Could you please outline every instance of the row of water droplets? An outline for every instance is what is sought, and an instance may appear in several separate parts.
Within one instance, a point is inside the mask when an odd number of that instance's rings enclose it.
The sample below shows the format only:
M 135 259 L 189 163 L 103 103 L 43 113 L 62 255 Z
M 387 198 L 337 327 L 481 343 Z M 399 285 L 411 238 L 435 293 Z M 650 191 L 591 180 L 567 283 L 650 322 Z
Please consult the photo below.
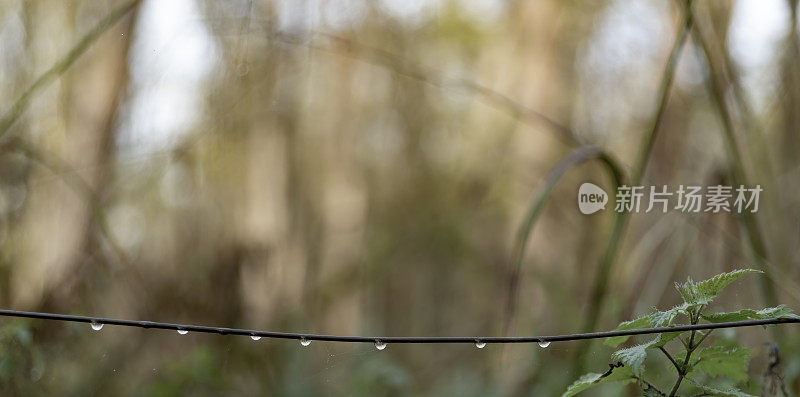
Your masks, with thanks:
M 377 350 L 384 350 L 388 344 L 377 338 L 374 343 Z M 92 322 L 90 323 L 92 330 L 99 331 L 104 327 L 104 323 Z M 483 349 L 487 344 L 486 342 L 478 339 L 474 342 L 477 349 Z M 305 347 L 309 346 L 311 344 L 311 340 L 301 336 L 300 340 L 300 344 Z M 538 344 L 541 348 L 547 348 L 551 342 L 539 339 Z M 180 335 L 187 335 L 190 331 L 178 328 L 176 332 Z M 259 341 L 262 337 L 253 333 L 250 337 L 253 341 Z

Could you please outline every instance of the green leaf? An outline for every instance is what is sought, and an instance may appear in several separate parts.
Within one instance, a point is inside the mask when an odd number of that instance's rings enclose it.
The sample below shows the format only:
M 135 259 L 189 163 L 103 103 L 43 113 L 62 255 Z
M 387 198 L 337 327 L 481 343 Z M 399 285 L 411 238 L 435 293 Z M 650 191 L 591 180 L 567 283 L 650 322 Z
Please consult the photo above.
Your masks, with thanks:
M 660 327 L 669 326 L 676 316 L 681 313 L 685 305 L 678 306 L 666 311 L 657 311 L 645 316 L 629 321 L 621 323 L 615 330 L 629 330 L 652 327 Z M 668 332 L 659 334 L 657 340 L 650 342 L 653 344 L 649 347 L 662 347 L 668 342 L 678 336 L 682 332 Z M 606 346 L 616 347 L 629 339 L 632 335 L 612 337 L 606 339 L 604 343 Z
M 767 308 L 757 311 L 750 309 L 745 309 L 733 312 L 718 313 L 703 315 L 702 317 L 706 320 L 713 323 L 737 321 L 749 320 L 768 319 L 784 317 L 800 318 L 784 305 L 780 305 L 772 308 Z
M 619 350 L 613 353 L 612 359 L 621 361 L 622 363 L 631 368 L 634 373 L 641 373 L 644 367 L 644 362 L 647 355 L 647 349 L 650 348 L 660 340 L 658 338 L 649 342 L 637 345 L 624 349 Z
M 735 348 L 731 349 L 721 346 L 715 346 L 701 349 L 696 356 L 697 360 L 689 372 L 700 371 L 712 377 L 721 376 L 725 376 L 738 382 L 742 382 L 748 380 L 747 369 L 750 357 L 750 353 L 749 349 L 743 348 Z
M 617 351 L 612 354 L 612 358 L 620 361 L 631 368 L 634 373 L 642 373 L 644 366 L 644 361 L 647 355 L 647 350 L 662 347 L 667 343 L 683 332 L 677 331 L 658 334 L 656 338 L 648 342 Z
M 624 366 L 620 363 L 615 364 L 610 364 L 609 370 L 604 373 L 589 373 L 584 375 L 569 386 L 567 390 L 562 395 L 562 397 L 570 397 L 594 386 L 605 383 L 614 382 L 621 382 L 625 384 L 633 382 L 635 378 L 632 371 L 629 367 Z
M 674 285 L 684 300 L 689 305 L 702 305 L 710 303 L 719 293 L 725 287 L 743 275 L 754 273 L 764 273 L 760 271 L 752 269 L 741 269 L 717 275 L 709 279 L 695 283 L 689 278 L 687 282 L 682 284 L 677 283 Z
M 756 397 L 735 388 L 720 389 L 714 388 L 700 384 L 692 379 L 688 379 L 697 387 L 707 394 L 712 396 L 725 397 Z
M 681 313 L 681 307 L 675 307 L 671 309 L 666 311 L 657 311 L 649 315 L 650 323 L 650 327 L 661 327 L 670 325 L 677 315 Z
M 665 346 L 667 342 L 671 341 L 677 337 L 685 331 L 678 331 L 674 332 L 667 332 L 659 334 L 656 340 L 654 340 L 649 348 L 657 348 Z
M 620 323 L 618 327 L 614 330 L 630 330 L 643 328 L 668 326 L 679 314 L 684 313 L 685 305 L 674 307 L 666 311 L 656 311 L 648 315 L 633 320 Z M 610 337 L 604 342 L 607 346 L 616 347 L 628 340 L 631 336 L 627 334 L 626 336 Z
M 629 330 L 650 327 L 650 321 L 649 316 L 644 316 L 633 320 L 623 322 L 619 324 L 615 331 L 624 330 Z M 606 339 L 604 343 L 608 346 L 615 347 L 626 341 L 630 338 L 630 335 L 625 335 L 623 336 L 611 337 Z

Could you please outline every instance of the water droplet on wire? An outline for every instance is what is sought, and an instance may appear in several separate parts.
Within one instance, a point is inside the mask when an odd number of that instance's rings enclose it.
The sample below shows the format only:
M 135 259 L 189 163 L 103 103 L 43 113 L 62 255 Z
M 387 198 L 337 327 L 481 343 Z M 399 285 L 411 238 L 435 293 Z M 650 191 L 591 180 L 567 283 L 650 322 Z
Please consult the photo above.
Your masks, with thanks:
M 104 324 L 95 322 L 92 322 L 91 325 L 92 330 L 96 331 L 100 331 L 103 328 Z
M 486 346 L 486 342 L 484 342 L 480 340 L 476 340 L 475 344 L 476 348 L 481 349 L 482 349 Z
M 261 339 L 261 336 L 255 335 L 251 335 L 250 337 L 253 341 L 257 341 Z
M 177 332 L 180 335 L 184 335 L 188 334 L 189 331 L 187 330 L 182 329 L 178 329 Z
M 310 345 L 312 341 L 304 337 L 303 336 L 300 340 L 300 344 L 305 347 Z
M 548 341 L 540 340 L 539 339 L 538 344 L 541 348 L 547 348 L 550 344 L 552 342 Z
M 382 340 L 376 340 L 375 342 L 375 346 L 377 350 L 384 350 L 387 346 L 387 344 L 386 343 L 381 341 Z

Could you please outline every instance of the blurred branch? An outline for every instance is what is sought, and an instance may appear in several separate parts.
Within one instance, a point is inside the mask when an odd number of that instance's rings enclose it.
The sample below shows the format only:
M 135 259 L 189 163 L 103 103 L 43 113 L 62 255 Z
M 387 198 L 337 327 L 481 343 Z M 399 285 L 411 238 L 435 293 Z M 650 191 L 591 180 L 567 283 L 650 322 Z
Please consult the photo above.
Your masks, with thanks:
M 108 29 L 112 26 L 136 6 L 142 0 L 134 0 L 120 6 L 115 9 L 93 27 L 70 51 L 48 70 L 38 77 L 34 83 L 19 97 L 8 111 L 0 119 L 0 139 L 4 136 L 15 121 L 19 118 L 35 95 L 61 75 Z
M 392 70 L 396 74 L 422 82 L 441 89 L 456 89 L 475 95 L 486 103 L 509 114 L 516 119 L 528 125 L 535 126 L 543 125 L 555 133 L 555 137 L 568 146 L 578 146 L 586 144 L 572 129 L 542 113 L 527 107 L 512 99 L 506 95 L 473 81 L 462 78 L 453 78 L 445 76 L 435 70 L 411 63 L 399 56 L 385 50 L 364 45 L 350 39 L 322 32 L 313 32 L 330 40 L 335 47 L 302 35 L 291 34 L 284 32 L 271 32 L 270 37 L 284 43 L 294 45 L 304 45 L 314 49 L 331 52 L 340 53 L 344 52 L 366 62 Z

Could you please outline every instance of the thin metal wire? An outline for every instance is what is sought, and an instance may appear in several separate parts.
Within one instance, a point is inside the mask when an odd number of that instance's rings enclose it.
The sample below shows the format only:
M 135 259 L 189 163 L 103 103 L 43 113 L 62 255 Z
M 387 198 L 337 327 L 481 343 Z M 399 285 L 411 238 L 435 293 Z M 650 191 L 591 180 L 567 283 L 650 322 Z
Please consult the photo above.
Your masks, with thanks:
M 181 324 L 95 317 L 50 313 L 21 311 L 0 309 L 0 316 L 29 318 L 83 323 L 124 326 L 220 334 L 225 335 L 245 335 L 266 338 L 340 342 L 373 343 L 379 341 L 383 343 L 498 343 L 523 343 L 569 341 L 670 332 L 771 325 L 794 323 L 800 323 L 800 318 L 781 318 L 687 325 L 680 325 L 669 327 L 661 327 L 573 334 L 524 337 L 382 337 L 331 335 L 279 332 Z

